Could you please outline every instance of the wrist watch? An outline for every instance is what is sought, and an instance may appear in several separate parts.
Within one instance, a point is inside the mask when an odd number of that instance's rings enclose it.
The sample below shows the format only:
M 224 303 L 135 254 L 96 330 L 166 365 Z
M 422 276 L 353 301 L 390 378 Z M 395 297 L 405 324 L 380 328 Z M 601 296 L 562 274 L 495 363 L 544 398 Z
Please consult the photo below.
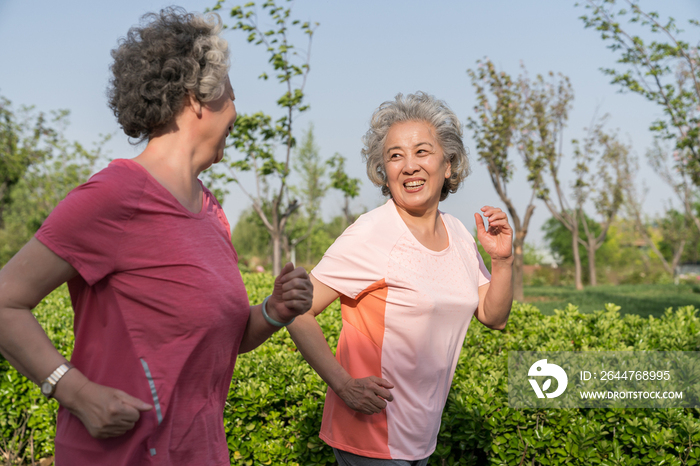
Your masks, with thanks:
M 71 364 L 67 363 L 62 364 L 47 378 L 41 382 L 40 386 L 42 394 L 48 398 L 52 398 L 56 388 L 56 385 L 61 378 L 71 369 L 75 367 Z

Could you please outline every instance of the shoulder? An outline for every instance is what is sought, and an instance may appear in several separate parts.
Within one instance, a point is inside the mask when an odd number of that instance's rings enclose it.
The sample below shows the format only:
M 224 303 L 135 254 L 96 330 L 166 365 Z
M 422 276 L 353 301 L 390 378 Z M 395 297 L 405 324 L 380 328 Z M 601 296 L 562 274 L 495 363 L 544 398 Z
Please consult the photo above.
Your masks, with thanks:
M 343 239 L 343 241 L 360 241 L 364 245 L 382 249 L 390 249 L 407 230 L 404 223 L 400 218 L 392 201 L 389 201 L 383 205 L 372 210 L 360 216 L 353 224 L 348 227 L 338 239 Z
M 214 208 L 223 211 L 223 208 L 221 204 L 216 197 L 213 192 L 210 191 L 204 184 L 201 180 L 198 180 L 203 192 L 203 194 L 208 200 Z
M 475 241 L 473 236 L 460 220 L 450 214 L 442 212 L 442 218 L 445 225 L 448 230 L 452 236 L 466 241 L 470 243 L 476 242 Z
M 214 194 L 199 180 L 200 185 L 203 191 L 203 194 L 207 200 L 206 204 L 206 208 L 212 210 L 219 222 L 225 230 L 227 235 L 230 241 L 231 235 L 231 228 L 222 206 L 221 205 Z
M 406 228 L 395 209 L 393 202 L 388 203 L 362 215 L 342 233 L 328 249 L 319 263 L 311 272 L 317 280 L 341 294 L 354 299 L 375 283 L 385 278 L 391 252 Z M 397 221 L 404 226 L 397 225 Z
M 111 162 L 109 166 L 96 173 L 85 183 L 73 189 L 57 208 L 60 211 L 67 208 L 71 210 L 78 209 L 91 215 L 102 217 L 117 217 L 136 207 L 142 195 L 146 181 L 146 175 L 144 170 L 134 162 L 118 159 Z
M 91 194 L 99 196 L 100 198 L 105 196 L 116 199 L 126 199 L 142 193 L 147 180 L 146 171 L 135 162 L 123 159 L 116 159 L 109 164 L 109 166 L 96 173 L 85 183 L 73 191 L 90 191 Z

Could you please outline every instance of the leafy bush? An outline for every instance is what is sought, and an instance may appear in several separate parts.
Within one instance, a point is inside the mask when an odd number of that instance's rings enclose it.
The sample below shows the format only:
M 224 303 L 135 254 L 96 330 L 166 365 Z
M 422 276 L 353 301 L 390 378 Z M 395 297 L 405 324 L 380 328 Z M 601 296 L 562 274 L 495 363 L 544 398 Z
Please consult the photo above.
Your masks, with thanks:
M 700 409 L 605 409 L 517 410 L 509 408 L 507 402 L 507 356 L 509 351 L 597 351 L 630 350 L 697 351 L 700 347 L 700 320 L 694 307 L 682 307 L 659 318 L 630 315 L 620 316 L 619 307 L 608 303 L 603 310 L 583 315 L 572 304 L 548 317 L 531 305 L 515 303 L 506 331 L 490 331 L 474 320 L 466 338 L 444 413 L 436 451 L 430 461 L 430 465 L 564 465 L 696 465 L 700 456 Z M 255 351 L 239 356 L 224 415 L 224 421 L 232 463 L 247 465 L 322 465 L 335 463 L 331 449 L 318 438 L 326 386 L 299 354 L 286 331 L 282 330 Z M 43 401 L 37 389 L 0 359 L 0 407 L 6 415 L 0 419 L 3 438 L 10 438 L 25 415 L 30 414 L 30 428 L 34 430 L 34 446 L 37 457 L 51 455 L 56 403 Z M 61 288 L 48 297 L 37 310 L 37 317 L 61 351 L 68 355 L 72 346 L 70 306 L 65 288 Z M 259 303 L 271 290 L 273 279 L 268 274 L 243 274 L 251 303 Z M 339 305 L 337 301 L 318 318 L 332 348 L 336 347 L 341 324 Z
M 0 410 L 3 414 L 0 418 L 0 436 L 10 442 L 15 439 L 15 449 L 18 441 L 23 444 L 25 449 L 33 449 L 36 459 L 53 456 L 53 439 L 55 435 L 56 414 L 58 407 L 57 403 L 46 400 L 36 385 L 17 372 L 4 358 L 0 355 Z M 69 359 L 72 352 L 74 340 L 72 329 L 72 308 L 66 285 L 64 285 L 48 296 L 35 308 L 34 314 L 58 350 Z M 17 433 L 26 421 L 26 427 L 23 438 L 18 439 Z M 25 452 L 15 452 L 20 458 Z M 6 450 L 13 445 L 7 445 L 2 449 Z
M 608 304 L 605 310 L 582 315 L 573 304 L 551 316 L 544 316 L 532 305 L 515 304 L 506 332 L 494 332 L 473 321 L 460 357 L 452 388 L 443 416 L 437 449 L 430 464 L 514 465 L 527 464 L 558 465 L 562 464 L 653 465 L 663 464 L 680 465 L 696 465 L 700 454 L 696 447 L 700 441 L 700 411 L 696 409 L 608 409 L 514 410 L 507 406 L 507 351 L 612 351 L 631 350 L 696 351 L 700 346 L 700 321 L 694 308 L 686 307 L 673 312 L 669 308 L 661 319 L 644 319 L 636 315 L 619 316 L 619 306 Z

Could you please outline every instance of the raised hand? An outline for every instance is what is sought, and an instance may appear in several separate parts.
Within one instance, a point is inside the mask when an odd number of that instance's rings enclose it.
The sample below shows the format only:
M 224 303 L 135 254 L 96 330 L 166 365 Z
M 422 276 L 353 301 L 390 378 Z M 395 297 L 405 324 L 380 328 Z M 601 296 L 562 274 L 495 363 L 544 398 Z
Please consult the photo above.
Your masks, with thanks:
M 477 237 L 486 252 L 491 256 L 492 260 L 503 260 L 512 257 L 512 249 L 513 231 L 508 222 L 507 215 L 501 209 L 489 206 L 485 206 L 480 209 L 488 221 L 489 225 L 487 230 L 480 214 L 474 213 L 477 229 Z
M 273 292 L 269 299 L 266 307 L 267 311 L 272 318 L 280 322 L 287 322 L 298 315 L 306 313 L 311 307 L 313 296 L 313 286 L 306 271 L 301 267 L 294 268 L 293 264 L 289 262 L 284 267 L 276 279 L 274 285 Z
M 378 413 L 385 409 L 388 402 L 393 401 L 393 395 L 388 391 L 395 386 L 384 379 L 374 376 L 356 379 L 352 378 L 347 382 L 337 394 L 349 407 L 361 413 L 370 415 Z

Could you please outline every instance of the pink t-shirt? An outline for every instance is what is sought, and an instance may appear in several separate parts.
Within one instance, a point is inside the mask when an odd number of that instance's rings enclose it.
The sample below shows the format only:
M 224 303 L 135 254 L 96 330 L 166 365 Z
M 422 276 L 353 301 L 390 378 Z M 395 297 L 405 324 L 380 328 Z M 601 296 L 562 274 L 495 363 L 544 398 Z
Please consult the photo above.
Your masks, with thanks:
M 442 413 L 468 326 L 479 302 L 478 287 L 488 283 L 490 278 L 472 236 L 458 220 L 448 214 L 440 213 L 449 237 L 449 246 L 443 251 L 431 251 L 416 240 L 399 215 L 393 202 L 389 200 L 386 204 L 362 216 L 337 239 L 312 273 L 316 279 L 340 293 L 343 325 L 335 357 L 353 378 L 361 378 L 373 375 L 384 378 L 396 386 L 391 391 L 394 398 L 380 414 L 366 415 L 352 410 L 330 388 L 327 393 L 320 436 L 329 446 L 367 457 L 389 459 L 418 460 L 428 457 L 435 449 Z
M 79 419 L 59 408 L 55 446 L 57 466 L 100 464 L 117 466 L 189 464 L 206 465 L 230 465 L 223 423 L 223 412 L 237 354 L 249 315 L 249 303 L 237 264 L 237 256 L 230 240 L 230 228 L 221 207 L 212 194 L 204 188 L 202 211 L 195 214 L 186 209 L 137 162 L 118 159 L 68 195 L 54 210 L 36 234 L 36 238 L 73 266 L 81 274 L 68 282 L 74 309 L 75 346 L 71 362 L 93 382 L 120 389 L 153 405 L 154 409 L 142 414 L 134 429 L 122 436 L 103 440 L 92 438 Z

